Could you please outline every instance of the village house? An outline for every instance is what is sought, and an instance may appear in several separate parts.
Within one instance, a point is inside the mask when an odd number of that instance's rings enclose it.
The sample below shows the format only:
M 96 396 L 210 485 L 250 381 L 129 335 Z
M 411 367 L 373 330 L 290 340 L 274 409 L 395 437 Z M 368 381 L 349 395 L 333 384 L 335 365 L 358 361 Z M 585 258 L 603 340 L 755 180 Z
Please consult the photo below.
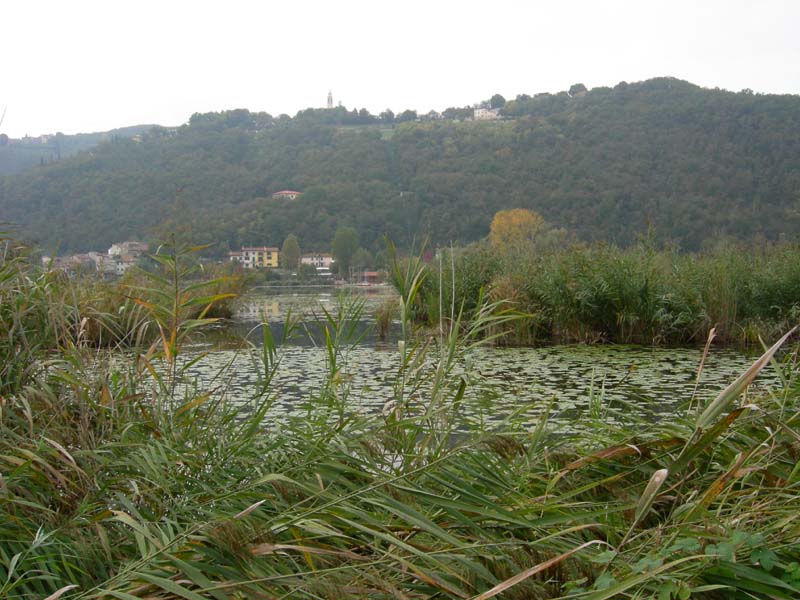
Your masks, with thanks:
M 117 270 L 116 265 L 116 260 L 103 253 L 95 252 L 89 252 L 88 256 L 94 265 L 97 272 L 103 274 L 116 274 Z
M 331 254 L 325 253 L 307 253 L 302 255 L 301 260 L 301 265 L 309 265 L 320 268 L 330 269 L 331 265 L 335 262 Z
M 120 275 L 124 274 L 127 270 L 136 264 L 137 257 L 131 254 L 124 254 L 116 258 L 115 262 L 116 270 L 116 274 Z
M 229 260 L 242 264 L 244 268 L 277 268 L 279 265 L 279 249 L 275 247 L 242 247 L 240 251 L 229 252 Z
M 148 246 L 146 243 L 134 241 L 126 241 L 119 243 L 115 243 L 108 249 L 107 253 L 109 257 L 121 257 L 125 255 L 129 255 L 135 258 L 148 251 Z
M 130 268 L 135 265 L 137 259 L 149 249 L 146 243 L 135 241 L 126 241 L 113 244 L 107 251 L 108 260 L 111 266 L 104 266 L 103 272 L 114 273 L 118 275 L 122 275 Z
M 301 194 L 300 192 L 292 190 L 282 190 L 276 192 L 272 194 L 272 198 L 279 200 L 294 200 L 298 198 Z
M 499 109 L 475 108 L 474 110 L 473 119 L 477 121 L 478 120 L 492 120 L 499 119 L 500 117 Z
M 86 253 L 79 253 L 61 257 L 52 257 L 46 256 L 41 258 L 43 267 L 54 270 L 62 270 L 67 272 L 84 271 L 94 271 L 102 275 L 122 275 L 131 267 L 135 265 L 137 259 L 148 250 L 147 244 L 140 242 L 128 241 L 114 244 L 105 253 L 93 251 Z
M 364 270 L 358 275 L 358 285 L 374 285 L 380 283 L 381 279 L 382 273 L 378 271 Z

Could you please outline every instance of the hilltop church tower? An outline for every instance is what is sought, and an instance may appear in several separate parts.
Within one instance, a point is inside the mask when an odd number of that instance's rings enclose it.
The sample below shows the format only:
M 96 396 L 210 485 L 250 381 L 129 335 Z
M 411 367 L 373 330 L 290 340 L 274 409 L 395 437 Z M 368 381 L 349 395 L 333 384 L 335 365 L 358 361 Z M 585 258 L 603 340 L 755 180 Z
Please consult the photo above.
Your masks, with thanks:
M 332 110 L 333 106 L 333 98 L 332 93 L 330 90 L 327 97 L 327 108 Z

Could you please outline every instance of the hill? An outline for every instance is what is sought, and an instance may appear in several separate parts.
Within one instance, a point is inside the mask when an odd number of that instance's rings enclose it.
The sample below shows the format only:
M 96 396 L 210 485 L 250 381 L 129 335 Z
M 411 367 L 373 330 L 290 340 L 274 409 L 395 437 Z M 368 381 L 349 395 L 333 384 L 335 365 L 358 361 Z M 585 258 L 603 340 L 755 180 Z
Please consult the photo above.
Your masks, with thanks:
M 40 166 L 63 159 L 79 152 L 90 149 L 103 142 L 122 137 L 131 138 L 146 132 L 151 129 L 154 125 L 140 125 L 115 129 L 107 132 L 83 133 L 67 135 L 61 133 L 16 139 L 3 137 L 0 141 L 0 175 L 14 174 L 36 166 Z
M 668 77 L 638 83 L 552 94 L 521 95 L 501 108 L 505 119 L 492 121 L 412 120 L 412 114 L 373 116 L 364 111 L 308 109 L 292 118 L 238 110 L 194 116 L 177 131 L 154 127 L 140 143 L 119 137 L 70 158 L 0 179 L 0 220 L 18 223 L 23 234 L 50 248 L 59 243 L 61 250 L 102 249 L 118 239 L 155 236 L 174 228 L 191 229 L 197 241 L 221 242 L 220 250 L 248 243 L 279 244 L 290 231 L 297 234 L 304 249 L 326 249 L 338 225 L 354 225 L 366 247 L 377 247 L 384 232 L 402 246 L 429 235 L 434 243 L 467 242 L 485 236 L 494 211 L 511 207 L 529 208 L 586 240 L 610 240 L 624 245 L 649 229 L 659 238 L 693 250 L 713 235 L 724 234 L 741 238 L 795 236 L 800 228 L 800 97 L 705 89 Z M 297 200 L 273 199 L 272 193 L 285 188 L 303 192 Z M 453 108 L 443 113 L 456 118 L 470 111 Z

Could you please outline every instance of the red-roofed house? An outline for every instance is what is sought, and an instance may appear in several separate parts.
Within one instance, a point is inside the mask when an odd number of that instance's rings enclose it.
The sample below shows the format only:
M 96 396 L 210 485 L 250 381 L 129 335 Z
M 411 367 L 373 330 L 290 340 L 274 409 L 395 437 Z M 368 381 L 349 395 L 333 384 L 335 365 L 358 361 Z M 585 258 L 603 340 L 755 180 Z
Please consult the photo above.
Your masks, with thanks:
M 276 192 L 272 194 L 272 198 L 280 200 L 294 200 L 302 194 L 300 192 L 292 190 L 282 190 Z

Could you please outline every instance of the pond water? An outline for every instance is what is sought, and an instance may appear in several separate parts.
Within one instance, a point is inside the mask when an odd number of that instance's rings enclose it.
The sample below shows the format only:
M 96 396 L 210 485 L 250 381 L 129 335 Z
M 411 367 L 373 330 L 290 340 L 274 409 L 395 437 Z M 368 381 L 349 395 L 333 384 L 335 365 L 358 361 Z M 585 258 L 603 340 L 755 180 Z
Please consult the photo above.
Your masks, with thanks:
M 466 421 L 479 420 L 497 421 L 518 410 L 526 423 L 534 424 L 551 401 L 551 420 L 568 428 L 587 415 L 602 413 L 605 421 L 615 421 L 631 415 L 645 415 L 652 420 L 673 412 L 692 398 L 702 349 L 657 347 L 564 345 L 536 348 L 505 348 L 483 347 L 466 352 L 453 377 L 455 386 L 462 375 L 469 380 L 461 417 Z M 257 345 L 259 337 L 259 315 L 263 316 L 277 340 L 283 333 L 282 324 L 289 310 L 300 319 L 299 334 L 280 347 L 281 362 L 272 388 L 277 392 L 276 409 L 280 415 L 296 412 L 318 391 L 327 374 L 326 352 L 315 321 L 323 315 L 322 308 L 335 314 L 341 300 L 333 290 L 277 291 L 259 290 L 249 295 L 236 315 L 235 323 L 217 338 L 212 337 L 194 350 L 210 351 L 191 371 L 210 386 L 219 384 L 215 377 L 226 365 L 232 365 L 224 379 L 226 392 L 233 401 L 247 401 L 258 382 L 258 364 L 241 345 L 229 343 L 232 337 L 248 335 Z M 362 314 L 353 331 L 362 339 L 344 354 L 344 374 L 348 389 L 348 406 L 354 411 L 379 412 L 393 395 L 393 386 L 400 363 L 396 322 L 387 341 L 377 340 L 372 327 L 374 309 L 394 295 L 390 287 L 351 291 L 364 302 Z M 698 399 L 708 401 L 746 369 L 754 358 L 731 349 L 713 349 L 705 365 L 697 392 Z M 757 379 L 760 387 L 774 385 L 778 376 L 768 369 Z

